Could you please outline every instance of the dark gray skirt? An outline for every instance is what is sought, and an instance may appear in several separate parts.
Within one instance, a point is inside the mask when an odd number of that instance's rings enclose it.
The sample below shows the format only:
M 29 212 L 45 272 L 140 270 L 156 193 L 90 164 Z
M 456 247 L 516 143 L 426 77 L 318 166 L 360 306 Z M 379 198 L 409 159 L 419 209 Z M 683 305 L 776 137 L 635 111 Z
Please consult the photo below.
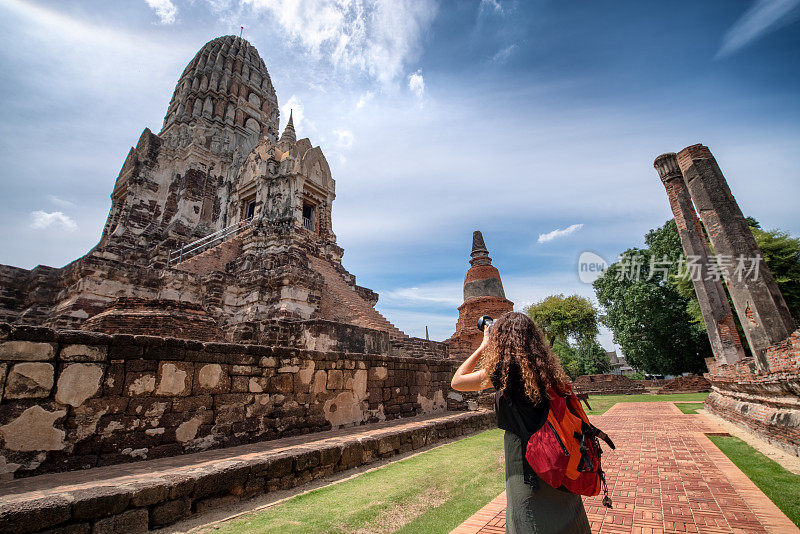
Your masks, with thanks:
M 506 516 L 506 533 L 513 534 L 591 534 L 590 525 L 580 496 L 555 489 L 542 481 L 538 480 L 538 490 L 523 482 L 523 461 L 520 437 L 506 430 L 504 437 L 505 469 L 507 503 Z

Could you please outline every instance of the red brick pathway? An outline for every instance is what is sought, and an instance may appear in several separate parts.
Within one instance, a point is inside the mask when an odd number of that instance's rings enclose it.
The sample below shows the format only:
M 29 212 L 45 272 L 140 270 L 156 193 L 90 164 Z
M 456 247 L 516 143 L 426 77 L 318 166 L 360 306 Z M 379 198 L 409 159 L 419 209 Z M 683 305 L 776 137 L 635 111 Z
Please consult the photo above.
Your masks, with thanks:
M 601 496 L 585 498 L 584 503 L 594 534 L 603 534 L 734 533 L 739 534 L 772 533 L 800 533 L 798 529 L 704 434 L 723 431 L 701 415 L 685 415 L 670 402 L 618 403 L 604 415 L 592 417 L 593 422 L 611 436 L 617 446 L 617 451 L 607 451 L 603 457 L 609 489 L 615 506 L 610 510 L 601 505 Z M 455 530 L 452 534 L 505 533 L 505 491 Z

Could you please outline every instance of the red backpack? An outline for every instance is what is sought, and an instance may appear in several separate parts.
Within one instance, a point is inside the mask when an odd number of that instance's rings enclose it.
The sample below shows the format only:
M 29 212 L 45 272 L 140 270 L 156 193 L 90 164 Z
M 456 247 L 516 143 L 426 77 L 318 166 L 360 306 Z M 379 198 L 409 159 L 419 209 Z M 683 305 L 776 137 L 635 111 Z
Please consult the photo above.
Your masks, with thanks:
M 577 397 L 570 389 L 566 395 L 559 395 L 554 390 L 548 389 L 549 411 L 545 423 L 529 437 L 525 452 L 525 458 L 538 477 L 554 488 L 563 488 L 573 493 L 590 496 L 598 495 L 602 489 L 604 493 L 603 504 L 610 508 L 611 504 L 600 459 L 602 452 L 598 439 L 605 441 L 611 449 L 616 449 L 609 436 L 591 424 Z M 527 432 L 518 411 L 515 407 L 512 411 L 521 429 Z

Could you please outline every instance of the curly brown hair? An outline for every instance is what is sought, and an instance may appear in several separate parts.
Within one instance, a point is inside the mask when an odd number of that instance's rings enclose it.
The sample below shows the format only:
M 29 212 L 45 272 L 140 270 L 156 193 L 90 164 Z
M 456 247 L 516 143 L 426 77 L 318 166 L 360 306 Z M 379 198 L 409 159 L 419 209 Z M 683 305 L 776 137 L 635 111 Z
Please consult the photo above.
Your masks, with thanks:
M 503 388 L 507 387 L 510 367 L 514 361 L 519 365 L 526 395 L 535 405 L 542 400 L 542 385 L 545 391 L 552 387 L 558 394 L 563 394 L 569 390 L 570 384 L 569 378 L 547 342 L 543 332 L 527 315 L 517 312 L 508 312 L 495 321 L 491 328 L 489 341 L 481 360 L 481 366 L 490 378 L 499 368 L 499 377 Z

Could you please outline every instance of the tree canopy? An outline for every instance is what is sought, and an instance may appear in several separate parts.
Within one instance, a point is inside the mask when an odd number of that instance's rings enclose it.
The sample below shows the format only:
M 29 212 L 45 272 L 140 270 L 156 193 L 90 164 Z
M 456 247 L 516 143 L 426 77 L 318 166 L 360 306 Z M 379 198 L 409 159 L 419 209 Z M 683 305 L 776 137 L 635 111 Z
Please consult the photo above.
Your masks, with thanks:
M 568 375 L 573 378 L 583 374 L 598 374 L 610 371 L 610 363 L 607 353 L 597 341 L 599 312 L 590 299 L 576 295 L 566 296 L 560 294 L 549 296 L 524 310 L 544 331 Z
M 566 342 L 571 339 L 579 344 L 595 339 L 598 333 L 598 312 L 594 305 L 589 299 L 576 295 L 565 296 L 561 294 L 549 296 L 542 300 L 527 307 L 525 311 L 545 332 L 551 344 L 558 340 Z
M 675 269 L 666 274 L 649 263 L 650 257 L 676 266 L 682 257 L 683 251 L 675 222 L 672 218 L 661 227 L 649 231 L 645 237 L 646 249 L 630 249 L 622 254 L 620 262 L 611 265 L 594 284 L 598 300 L 605 311 L 600 320 L 611 329 L 629 364 L 648 372 L 661 374 L 704 371 L 703 359 L 712 355 L 701 313 L 692 282 L 689 278 L 679 276 Z M 800 241 L 779 230 L 764 231 L 755 219 L 748 217 L 748 223 L 765 260 L 781 291 L 793 316 L 800 319 Z M 634 264 L 639 275 L 635 280 L 630 275 Z

